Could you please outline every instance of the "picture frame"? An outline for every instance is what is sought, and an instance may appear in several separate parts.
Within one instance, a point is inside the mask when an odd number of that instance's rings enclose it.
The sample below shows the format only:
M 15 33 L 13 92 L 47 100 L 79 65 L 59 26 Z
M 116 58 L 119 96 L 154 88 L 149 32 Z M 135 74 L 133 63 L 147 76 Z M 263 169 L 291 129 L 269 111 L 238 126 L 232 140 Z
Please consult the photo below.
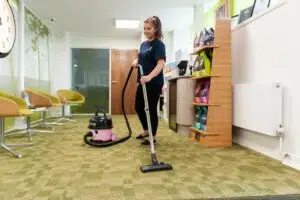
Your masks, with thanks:
M 254 2 L 252 12 L 252 16 L 253 16 L 268 8 L 270 5 L 271 0 L 254 0 Z
M 247 8 L 242 10 L 240 13 L 238 21 L 238 24 L 240 24 L 248 19 L 252 17 L 253 10 L 253 6 L 251 6 Z

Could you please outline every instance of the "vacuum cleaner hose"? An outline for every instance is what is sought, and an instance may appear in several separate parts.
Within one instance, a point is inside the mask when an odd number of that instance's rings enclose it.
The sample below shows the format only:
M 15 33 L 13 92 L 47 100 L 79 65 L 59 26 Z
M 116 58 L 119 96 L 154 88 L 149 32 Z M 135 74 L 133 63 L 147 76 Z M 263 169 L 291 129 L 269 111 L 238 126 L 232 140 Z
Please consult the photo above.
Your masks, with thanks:
M 130 138 L 132 134 L 132 132 L 128 119 L 126 115 L 124 101 L 125 94 L 127 86 L 131 76 L 132 72 L 134 69 L 134 67 L 131 67 L 126 79 L 125 84 L 122 91 L 122 111 L 126 124 L 127 128 L 129 132 L 127 136 L 124 137 L 117 140 L 118 141 L 104 142 L 102 143 L 91 141 L 90 138 L 92 135 L 91 133 L 88 133 L 84 135 L 84 139 L 85 143 L 86 143 L 92 146 L 97 147 L 106 147 L 118 144 L 124 142 Z

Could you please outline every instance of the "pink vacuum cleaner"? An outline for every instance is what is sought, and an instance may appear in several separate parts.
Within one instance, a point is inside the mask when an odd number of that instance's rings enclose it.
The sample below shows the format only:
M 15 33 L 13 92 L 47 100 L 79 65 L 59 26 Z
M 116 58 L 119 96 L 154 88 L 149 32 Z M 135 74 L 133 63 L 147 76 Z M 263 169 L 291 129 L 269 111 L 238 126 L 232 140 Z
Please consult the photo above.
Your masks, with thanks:
M 132 131 L 127 117 L 125 112 L 124 99 L 127 86 L 134 67 L 131 67 L 124 86 L 122 92 L 122 109 L 123 115 L 127 126 L 128 132 L 129 130 L 128 135 L 121 138 L 118 138 L 113 132 L 113 122 L 111 117 L 106 115 L 106 112 L 102 109 L 97 110 L 95 114 L 95 115 L 90 118 L 89 123 L 88 129 L 89 129 L 88 133 L 85 134 L 83 139 L 85 143 L 91 146 L 98 147 L 105 147 L 112 146 L 125 141 L 129 139 L 132 135 Z M 101 111 L 103 115 L 98 115 Z
M 117 140 L 117 136 L 112 132 L 113 124 L 112 120 L 111 118 L 106 116 L 106 114 L 104 110 L 101 109 L 97 111 L 94 116 L 90 119 L 88 129 L 89 127 L 89 136 L 91 136 L 93 138 L 89 141 L 99 143 L 115 141 Z M 98 114 L 101 110 L 102 114 L 103 112 L 103 116 L 99 116 Z

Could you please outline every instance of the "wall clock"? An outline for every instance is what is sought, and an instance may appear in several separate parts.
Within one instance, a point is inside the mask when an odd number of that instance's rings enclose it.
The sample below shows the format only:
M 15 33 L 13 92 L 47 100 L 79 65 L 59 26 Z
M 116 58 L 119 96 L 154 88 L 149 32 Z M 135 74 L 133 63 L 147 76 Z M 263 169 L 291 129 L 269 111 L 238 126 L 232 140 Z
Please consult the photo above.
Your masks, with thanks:
M 7 0 L 0 0 L 0 58 L 3 58 L 7 56 L 11 51 L 14 45 L 16 37 L 16 29 L 15 20 L 12 8 L 11 7 Z

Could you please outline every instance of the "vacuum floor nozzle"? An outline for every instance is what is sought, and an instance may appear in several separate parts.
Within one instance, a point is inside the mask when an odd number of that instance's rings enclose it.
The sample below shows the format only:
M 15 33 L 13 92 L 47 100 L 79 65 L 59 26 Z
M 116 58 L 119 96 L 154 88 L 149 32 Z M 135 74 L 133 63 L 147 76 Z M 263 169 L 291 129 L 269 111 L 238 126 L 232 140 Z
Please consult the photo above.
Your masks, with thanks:
M 140 167 L 140 170 L 144 173 L 150 172 L 163 171 L 171 170 L 173 169 L 172 165 L 165 163 L 158 163 L 160 164 L 149 165 L 145 165 Z

